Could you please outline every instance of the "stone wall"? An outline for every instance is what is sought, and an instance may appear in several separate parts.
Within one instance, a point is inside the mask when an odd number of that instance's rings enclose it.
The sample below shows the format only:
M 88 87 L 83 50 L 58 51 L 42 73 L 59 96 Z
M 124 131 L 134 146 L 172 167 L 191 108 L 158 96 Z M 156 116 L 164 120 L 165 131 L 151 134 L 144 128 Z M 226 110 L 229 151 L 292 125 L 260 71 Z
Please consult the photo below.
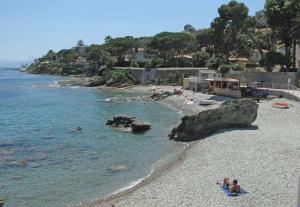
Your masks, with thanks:
M 204 68 L 163 68 L 149 69 L 147 70 L 143 68 L 118 68 L 116 69 L 121 69 L 128 70 L 132 73 L 139 82 L 144 83 L 151 81 L 156 81 L 165 82 L 171 74 L 176 74 L 176 73 L 181 77 L 198 76 L 199 69 L 200 70 L 207 70 Z
M 300 73 L 298 72 L 247 72 L 233 71 L 228 72 L 230 73 L 225 74 L 225 77 L 230 78 L 234 78 L 240 80 L 242 84 L 252 83 L 255 82 L 269 83 L 284 84 L 288 84 L 288 80 L 290 79 L 291 80 L 291 84 L 296 85 L 298 85 L 298 82 L 300 77 Z

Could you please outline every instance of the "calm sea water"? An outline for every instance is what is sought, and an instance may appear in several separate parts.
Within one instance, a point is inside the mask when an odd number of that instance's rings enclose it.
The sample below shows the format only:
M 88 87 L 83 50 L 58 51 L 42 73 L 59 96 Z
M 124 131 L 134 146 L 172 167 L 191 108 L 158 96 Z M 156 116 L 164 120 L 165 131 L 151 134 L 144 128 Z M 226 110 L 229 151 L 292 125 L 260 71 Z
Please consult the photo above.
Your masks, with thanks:
M 0 195 L 6 198 L 6 207 L 56 207 L 76 204 L 98 198 L 125 186 L 149 173 L 154 163 L 161 158 L 178 150 L 181 146 L 167 139 L 167 135 L 171 128 L 179 122 L 181 116 L 164 105 L 156 102 L 130 102 L 120 103 L 104 102 L 105 99 L 117 96 L 121 97 L 134 96 L 134 94 L 122 93 L 102 92 L 96 89 L 67 87 L 57 87 L 54 82 L 63 78 L 54 76 L 25 74 L 14 70 L 0 69 Z M 106 120 L 118 114 L 134 115 L 153 124 L 152 129 L 144 134 L 133 135 L 133 134 L 114 130 L 105 126 Z M 72 130 L 80 125 L 82 132 L 78 133 Z

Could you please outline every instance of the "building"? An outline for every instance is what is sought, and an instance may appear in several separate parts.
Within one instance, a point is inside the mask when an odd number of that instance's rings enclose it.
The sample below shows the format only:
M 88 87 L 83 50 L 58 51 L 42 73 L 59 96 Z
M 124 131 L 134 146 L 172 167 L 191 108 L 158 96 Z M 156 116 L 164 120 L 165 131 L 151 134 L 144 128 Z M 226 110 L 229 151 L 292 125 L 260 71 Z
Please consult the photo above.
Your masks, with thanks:
M 141 63 L 146 63 L 151 61 L 152 60 L 152 56 L 150 54 L 146 53 L 144 48 L 133 48 L 132 51 L 132 63 L 138 64 Z
M 209 83 L 209 87 L 211 92 L 217 95 L 225 96 L 235 98 L 242 98 L 242 94 L 240 86 L 240 81 L 236 79 L 226 78 L 217 78 L 215 79 L 207 79 L 207 80 Z
M 263 10 L 259 10 L 261 11 L 256 12 L 255 18 L 256 16 L 257 27 L 260 28 L 266 28 L 268 27 L 267 23 L 267 19 L 265 15 L 265 11 Z
M 183 88 L 190 90 L 197 91 L 203 91 L 209 88 L 209 81 L 208 83 L 207 79 L 217 79 L 222 78 L 222 74 L 217 72 L 213 70 L 208 70 L 204 69 L 206 70 L 199 70 L 198 72 L 198 76 L 191 76 L 187 78 L 184 78 L 183 83 Z

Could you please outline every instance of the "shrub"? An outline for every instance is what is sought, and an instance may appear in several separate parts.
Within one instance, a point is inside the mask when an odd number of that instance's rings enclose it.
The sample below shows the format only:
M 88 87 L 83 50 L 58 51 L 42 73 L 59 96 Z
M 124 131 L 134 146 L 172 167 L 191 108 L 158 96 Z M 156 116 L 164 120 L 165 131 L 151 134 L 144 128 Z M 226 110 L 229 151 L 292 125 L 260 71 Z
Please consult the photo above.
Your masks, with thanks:
M 238 71 L 242 71 L 246 68 L 242 65 L 238 64 L 222 64 L 224 65 L 220 65 L 220 71 L 222 75 L 226 74 L 227 73 L 231 70 Z
M 111 69 L 107 71 L 107 85 L 119 84 L 120 83 L 136 84 L 137 82 L 136 78 L 132 75 L 130 71 L 120 69 L 120 70 L 115 69 Z
M 225 58 L 223 56 L 219 55 L 213 55 L 208 61 L 206 65 L 209 69 L 218 69 L 220 65 L 225 64 L 226 62 Z
M 268 52 L 266 55 L 265 61 L 264 64 L 266 67 L 268 71 L 272 71 L 272 67 L 276 66 L 274 65 L 278 65 L 282 66 L 287 64 L 288 62 L 287 58 L 282 54 L 277 52 Z
M 210 57 L 210 54 L 206 52 L 202 51 L 201 51 L 194 53 L 192 57 L 193 57 L 192 62 L 194 67 L 204 67 L 208 61 Z

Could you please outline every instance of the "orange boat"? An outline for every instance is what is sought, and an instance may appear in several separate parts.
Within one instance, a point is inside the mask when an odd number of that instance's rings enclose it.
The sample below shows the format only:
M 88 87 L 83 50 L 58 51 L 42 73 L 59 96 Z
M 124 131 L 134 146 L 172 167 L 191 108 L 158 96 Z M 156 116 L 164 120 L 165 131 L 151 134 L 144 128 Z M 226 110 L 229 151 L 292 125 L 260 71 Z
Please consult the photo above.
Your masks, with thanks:
M 280 102 L 276 102 L 271 105 L 275 108 L 285 109 L 289 108 L 289 104 L 286 102 L 282 102 L 284 101 Z

